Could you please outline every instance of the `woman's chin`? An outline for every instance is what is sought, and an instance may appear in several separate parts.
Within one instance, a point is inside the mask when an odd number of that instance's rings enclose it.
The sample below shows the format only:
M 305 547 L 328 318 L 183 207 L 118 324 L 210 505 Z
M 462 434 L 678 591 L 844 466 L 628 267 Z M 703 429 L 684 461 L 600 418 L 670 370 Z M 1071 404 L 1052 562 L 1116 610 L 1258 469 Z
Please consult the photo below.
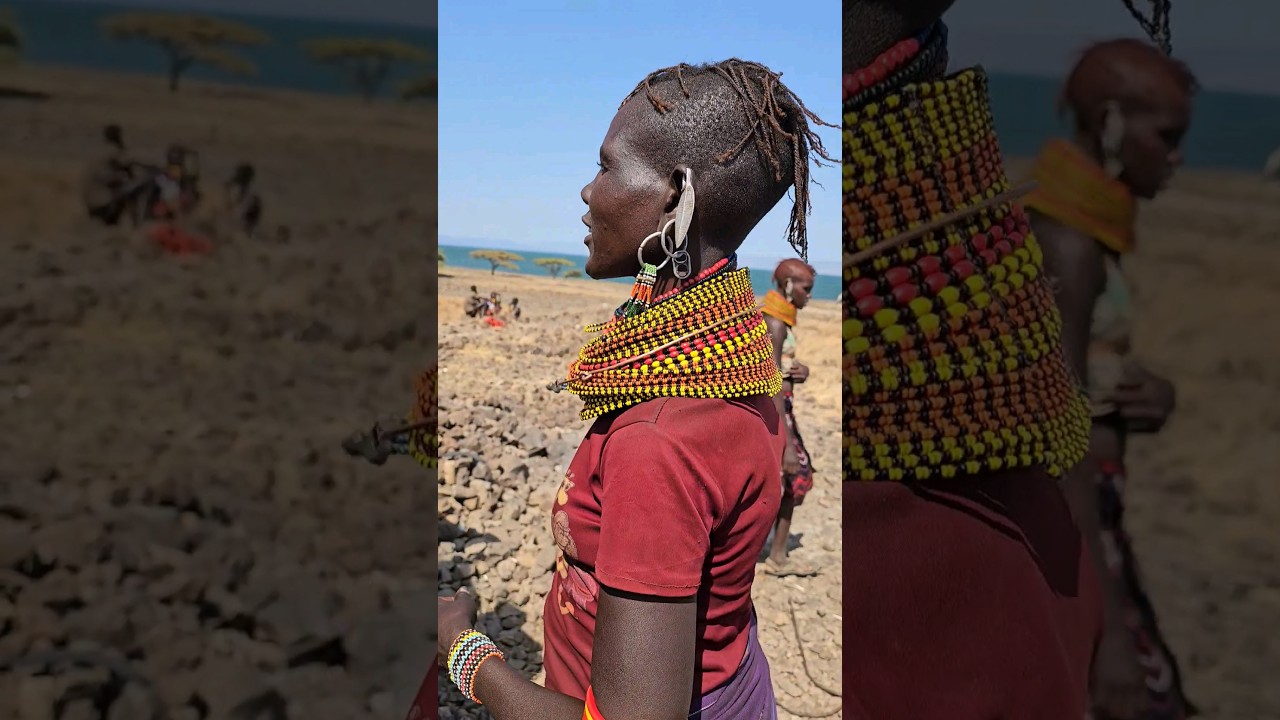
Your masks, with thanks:
M 628 276 L 629 273 L 614 268 L 600 267 L 598 263 L 594 262 L 594 257 L 589 256 L 584 266 L 584 274 L 592 279 L 599 280 L 606 280 Z

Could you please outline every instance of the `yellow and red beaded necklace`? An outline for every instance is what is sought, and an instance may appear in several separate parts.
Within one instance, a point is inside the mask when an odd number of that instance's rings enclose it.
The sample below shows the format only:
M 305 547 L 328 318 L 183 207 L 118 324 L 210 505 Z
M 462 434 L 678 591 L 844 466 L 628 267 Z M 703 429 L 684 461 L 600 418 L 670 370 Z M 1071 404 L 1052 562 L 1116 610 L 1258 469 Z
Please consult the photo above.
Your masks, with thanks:
M 776 394 L 781 388 L 782 377 L 773 359 L 772 343 L 752 289 L 749 270 L 734 268 L 733 257 L 720 261 L 696 277 L 691 284 L 656 299 L 649 308 L 631 316 L 616 316 L 608 322 L 586 327 L 587 332 L 602 333 L 582 348 L 577 359 L 569 367 L 568 378 L 552 389 L 567 389 L 583 398 L 582 419 L 590 419 L 658 397 L 733 398 Z
M 1099 164 L 1074 145 L 1064 140 L 1056 139 L 1049 142 L 1038 157 L 1032 173 L 1038 187 L 1025 198 L 1024 205 L 1086 234 L 1118 254 L 1125 254 L 1133 250 L 1136 212 L 1136 202 L 1130 190 L 1121 181 L 1109 176 Z
M 846 98 L 844 118 L 844 372 L 845 480 L 924 480 L 1039 465 L 1058 475 L 1084 457 L 1089 431 L 1089 408 L 1066 364 L 1060 346 L 1060 320 L 1042 270 L 1042 255 L 1022 210 L 1009 201 L 1012 191 L 1004 174 L 982 72 L 974 69 L 942 79 L 938 58 L 945 58 L 945 31 L 940 24 L 927 33 L 919 58 L 899 60 L 900 68 L 885 75 L 898 80 L 863 89 Z
M 788 300 L 780 293 L 771 288 L 765 295 L 762 312 L 781 321 L 789 327 L 794 327 L 797 322 L 797 309 L 793 303 Z

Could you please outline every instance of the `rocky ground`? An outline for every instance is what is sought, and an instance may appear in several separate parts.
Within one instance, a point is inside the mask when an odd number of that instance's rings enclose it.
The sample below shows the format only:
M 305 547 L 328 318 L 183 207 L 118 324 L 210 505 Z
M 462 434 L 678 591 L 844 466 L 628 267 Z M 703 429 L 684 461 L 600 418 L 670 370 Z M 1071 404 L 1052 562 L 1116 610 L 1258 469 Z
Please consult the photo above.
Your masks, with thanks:
M 606 316 L 625 295 L 626 285 L 498 274 L 446 267 L 440 285 L 440 379 L 441 465 L 439 478 L 440 588 L 449 593 L 464 584 L 476 592 L 481 604 L 480 629 L 496 638 L 515 667 L 541 682 L 542 608 L 556 554 L 547 516 L 560 479 L 587 425 L 577 417 L 581 405 L 574 395 L 548 393 L 544 385 L 561 375 L 585 338 L 582 326 Z M 818 577 L 777 579 L 759 572 L 754 590 L 764 647 L 770 661 L 781 717 L 840 717 L 838 692 L 840 688 L 840 496 L 838 483 L 839 352 L 838 305 L 816 302 L 801 314 L 800 357 L 811 366 L 811 381 L 800 390 L 797 417 L 818 471 L 815 489 L 797 512 L 792 531 L 793 557 L 824 569 Z M 520 299 L 525 319 L 498 330 L 465 316 L 461 305 L 471 285 Z M 482 718 L 488 713 L 463 699 L 443 677 L 440 686 L 441 718 Z M 798 626 L 811 675 L 806 674 L 796 637 Z
M 434 324 L 434 111 L 191 83 L 171 97 L 157 80 L 28 67 L 4 77 L 49 98 L 0 103 L 0 459 L 0 720 L 370 719 L 403 716 L 434 648 L 434 539 L 421 515 L 434 499 L 430 476 L 408 461 L 375 468 L 346 457 L 340 441 L 382 414 L 406 412 L 413 400 L 413 376 L 431 360 Z M 141 151 L 155 152 L 174 139 L 194 144 L 213 183 L 243 158 L 258 163 L 269 233 L 259 241 L 219 239 L 214 256 L 193 260 L 163 255 L 132 231 L 90 225 L 78 204 L 80 169 L 98 150 L 98 126 L 114 120 Z

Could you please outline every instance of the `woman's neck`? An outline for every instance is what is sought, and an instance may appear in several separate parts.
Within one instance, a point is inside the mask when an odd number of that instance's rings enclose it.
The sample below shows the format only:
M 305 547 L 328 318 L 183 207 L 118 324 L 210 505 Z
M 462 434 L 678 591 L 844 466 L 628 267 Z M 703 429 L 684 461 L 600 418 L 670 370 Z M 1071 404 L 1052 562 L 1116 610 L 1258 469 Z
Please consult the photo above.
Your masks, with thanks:
M 710 245 L 706 250 L 699 253 L 690 252 L 690 273 L 688 278 L 681 280 L 674 275 L 671 261 L 660 271 L 654 285 L 654 296 L 659 297 L 669 294 L 697 281 L 704 271 L 715 267 L 719 263 L 726 258 L 726 254 Z
M 1104 167 L 1104 159 L 1101 144 L 1091 133 L 1082 130 L 1077 132 L 1071 141 L 1074 146 L 1086 156 L 1092 160 L 1100 167 Z
M 681 280 L 670 274 L 669 265 L 654 283 L 654 298 L 659 299 L 674 294 L 705 279 L 711 275 L 727 269 L 735 269 L 735 256 L 726 257 L 721 253 L 712 253 L 713 257 L 703 257 L 700 262 L 695 259 L 688 278 Z

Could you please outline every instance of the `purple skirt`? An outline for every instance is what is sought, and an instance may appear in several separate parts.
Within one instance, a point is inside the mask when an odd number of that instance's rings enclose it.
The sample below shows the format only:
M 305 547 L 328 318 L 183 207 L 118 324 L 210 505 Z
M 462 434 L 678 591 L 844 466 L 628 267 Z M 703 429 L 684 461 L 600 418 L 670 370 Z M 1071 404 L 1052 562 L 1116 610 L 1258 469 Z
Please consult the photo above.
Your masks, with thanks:
M 753 611 L 747 648 L 739 667 L 733 677 L 725 684 L 704 695 L 688 717 L 694 720 L 776 720 L 776 702 L 772 686 L 768 661 L 758 639 L 757 622 Z

